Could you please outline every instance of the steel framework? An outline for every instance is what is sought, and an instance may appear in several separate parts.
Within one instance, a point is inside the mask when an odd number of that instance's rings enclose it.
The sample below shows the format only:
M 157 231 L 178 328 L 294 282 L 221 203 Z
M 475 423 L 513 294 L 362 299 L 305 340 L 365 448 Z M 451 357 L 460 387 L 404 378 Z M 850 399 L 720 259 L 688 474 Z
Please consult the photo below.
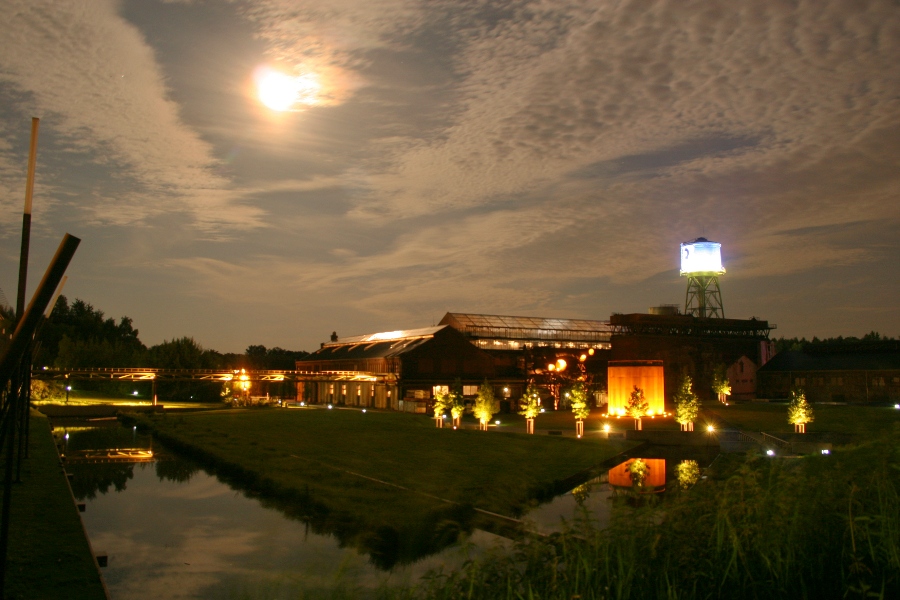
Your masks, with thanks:
M 703 318 L 725 318 L 724 309 L 717 274 L 702 274 L 692 273 L 684 275 L 688 278 L 685 306 L 685 314 Z

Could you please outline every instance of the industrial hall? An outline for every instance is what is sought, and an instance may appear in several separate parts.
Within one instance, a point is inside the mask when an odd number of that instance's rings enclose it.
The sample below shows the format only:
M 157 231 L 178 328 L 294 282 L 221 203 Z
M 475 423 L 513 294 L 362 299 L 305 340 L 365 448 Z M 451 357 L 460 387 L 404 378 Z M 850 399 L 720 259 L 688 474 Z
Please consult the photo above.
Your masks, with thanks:
M 681 375 L 688 372 L 698 383 L 697 392 L 710 381 L 712 371 L 720 364 L 731 366 L 744 362 L 759 366 L 770 356 L 769 327 L 766 321 L 702 318 L 679 314 L 651 314 L 612 315 L 608 321 L 595 320 L 447 313 L 437 326 L 340 338 L 336 333 L 315 352 L 297 362 L 297 371 L 318 374 L 317 380 L 298 383 L 298 398 L 305 402 L 379 408 L 413 412 L 426 412 L 434 395 L 459 382 L 464 397 L 474 397 L 485 379 L 491 384 L 504 412 L 513 411 L 529 382 L 537 385 L 548 406 L 557 406 L 561 389 L 571 381 L 583 381 L 599 407 L 607 401 L 609 366 L 644 363 L 662 368 L 665 400 L 669 402 Z
M 464 397 L 474 397 L 485 380 L 491 385 L 503 411 L 514 411 L 528 384 L 536 385 L 546 406 L 565 407 L 565 389 L 577 383 L 585 388 L 596 405 L 621 406 L 634 384 L 653 390 L 656 406 L 669 405 L 682 376 L 690 375 L 699 398 L 710 399 L 714 371 L 725 369 L 736 393 L 746 400 L 756 396 L 755 373 L 774 355 L 769 333 L 776 327 L 761 319 L 726 319 L 718 279 L 724 274 L 719 243 L 700 238 L 681 245 L 681 275 L 688 280 L 684 312 L 676 304 L 653 307 L 645 314 L 614 314 L 607 320 L 598 320 L 476 314 L 449 312 L 433 327 L 342 337 L 335 333 L 318 350 L 296 363 L 296 370 L 316 375 L 315 380 L 298 382 L 298 397 L 302 402 L 379 408 L 425 413 L 435 395 L 458 385 Z

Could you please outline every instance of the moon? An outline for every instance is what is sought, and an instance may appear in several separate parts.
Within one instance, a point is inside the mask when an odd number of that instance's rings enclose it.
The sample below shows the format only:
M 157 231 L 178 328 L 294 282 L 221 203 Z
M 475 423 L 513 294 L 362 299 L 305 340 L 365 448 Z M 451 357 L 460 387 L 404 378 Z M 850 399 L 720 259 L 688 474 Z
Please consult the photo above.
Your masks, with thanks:
M 265 67 L 257 70 L 256 78 L 257 95 L 262 104 L 272 110 L 280 112 L 298 110 L 298 106 L 308 106 L 316 104 L 320 85 L 312 75 L 292 76 L 270 68 Z

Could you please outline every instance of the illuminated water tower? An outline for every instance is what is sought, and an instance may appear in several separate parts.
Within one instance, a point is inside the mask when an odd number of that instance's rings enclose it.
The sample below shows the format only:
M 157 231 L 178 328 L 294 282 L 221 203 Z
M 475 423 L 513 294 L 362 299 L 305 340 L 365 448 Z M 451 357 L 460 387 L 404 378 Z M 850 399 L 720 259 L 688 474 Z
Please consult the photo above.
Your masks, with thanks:
M 721 244 L 701 237 L 693 241 L 681 244 L 681 275 L 688 278 L 685 307 L 685 314 L 703 318 L 724 318 L 724 311 L 718 279 L 725 271 L 721 259 Z

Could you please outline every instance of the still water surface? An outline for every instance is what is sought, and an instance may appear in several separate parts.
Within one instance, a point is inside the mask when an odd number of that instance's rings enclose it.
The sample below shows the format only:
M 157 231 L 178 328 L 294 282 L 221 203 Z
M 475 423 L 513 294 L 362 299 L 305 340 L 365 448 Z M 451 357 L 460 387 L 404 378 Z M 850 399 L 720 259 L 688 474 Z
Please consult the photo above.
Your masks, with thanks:
M 69 456 L 68 471 L 74 474 L 72 485 L 77 498 L 87 504 L 83 519 L 94 550 L 108 553 L 108 565 L 102 571 L 113 600 L 173 598 L 209 599 L 236 598 L 299 598 L 301 594 L 326 596 L 337 587 L 342 586 L 360 596 L 383 585 L 413 583 L 432 568 L 456 569 L 467 559 L 495 546 L 509 546 L 509 540 L 477 529 L 458 543 L 412 564 L 381 570 L 356 549 L 342 547 L 335 536 L 316 534 L 304 522 L 288 518 L 281 511 L 235 489 L 193 463 L 157 446 L 154 451 L 161 461 L 138 463 L 116 462 L 78 462 L 78 456 L 88 450 L 107 448 L 151 448 L 152 439 L 122 428 L 57 428 L 56 437 Z
M 108 566 L 102 571 L 113 600 L 127 599 L 188 598 L 194 599 L 263 598 L 270 599 L 327 596 L 340 585 L 360 597 L 382 585 L 414 583 L 431 569 L 453 570 L 488 548 L 510 548 L 512 541 L 478 529 L 463 535 L 460 542 L 415 562 L 383 570 L 354 548 L 342 547 L 336 537 L 312 532 L 305 522 L 290 518 L 270 504 L 236 490 L 199 466 L 157 446 L 155 462 L 78 462 L 78 456 L 96 448 L 152 448 L 152 438 L 118 427 L 99 428 L 58 428 L 54 434 L 69 456 L 67 470 L 73 474 L 72 489 L 87 508 L 82 516 L 94 550 L 108 553 Z M 613 489 L 606 473 L 591 481 L 578 498 L 570 492 L 530 511 L 523 519 L 539 534 L 560 531 L 563 521 L 572 522 L 586 510 L 592 520 L 604 525 L 609 519 Z

